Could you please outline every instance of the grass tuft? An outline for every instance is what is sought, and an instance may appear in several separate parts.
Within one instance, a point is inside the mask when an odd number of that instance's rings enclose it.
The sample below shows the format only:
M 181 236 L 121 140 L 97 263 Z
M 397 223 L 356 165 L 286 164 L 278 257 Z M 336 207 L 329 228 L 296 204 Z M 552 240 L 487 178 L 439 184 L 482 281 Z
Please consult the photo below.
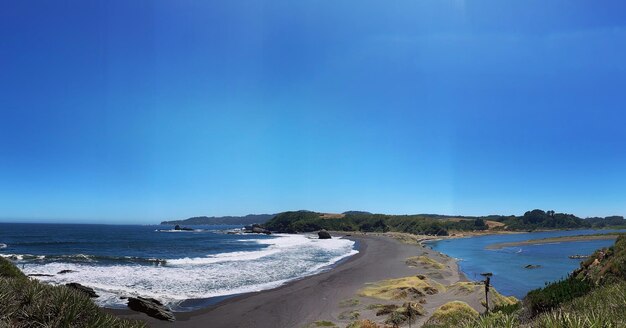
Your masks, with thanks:
M 479 316 L 478 312 L 468 305 L 467 303 L 459 301 L 452 301 L 443 305 L 437 309 L 423 327 L 431 328 L 460 327 L 464 325 L 464 323 L 478 318 Z
M 385 300 L 407 300 L 419 298 L 427 294 L 434 294 L 439 292 L 445 290 L 444 286 L 436 282 L 425 279 L 423 280 L 418 277 L 412 276 L 403 278 L 384 280 L 374 283 L 367 284 L 366 287 L 359 291 L 359 296 L 375 298 Z
M 415 267 L 423 266 L 427 268 L 431 268 L 439 270 L 443 269 L 445 266 L 442 264 L 426 256 L 421 255 L 423 256 L 419 256 L 407 258 L 405 262 L 408 266 Z
M 52 286 L 28 279 L 11 263 L 4 259 L 0 259 L 0 327 L 77 327 L 110 328 L 126 328 L 145 327 L 144 323 L 120 319 L 104 312 L 83 293 L 65 286 Z

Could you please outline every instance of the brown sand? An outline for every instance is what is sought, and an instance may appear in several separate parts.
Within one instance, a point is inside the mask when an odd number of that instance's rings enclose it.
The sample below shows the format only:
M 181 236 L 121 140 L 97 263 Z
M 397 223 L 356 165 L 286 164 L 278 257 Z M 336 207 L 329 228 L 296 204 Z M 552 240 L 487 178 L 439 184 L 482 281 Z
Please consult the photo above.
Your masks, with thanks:
M 492 244 L 487 246 L 486 249 L 500 249 L 506 247 L 511 247 L 527 245 L 546 244 L 550 243 L 565 242 L 587 241 L 594 240 L 602 240 L 617 239 L 620 234 L 603 234 L 601 235 L 587 235 L 569 236 L 548 238 L 538 239 L 534 239 L 517 242 L 503 243 Z
M 424 307 L 427 313 L 413 325 L 419 327 L 435 309 L 449 301 L 463 300 L 482 313 L 482 293 L 479 287 L 471 293 L 458 288 L 448 287 L 460 281 L 467 281 L 459 271 L 455 260 L 420 244 L 406 244 L 385 235 L 353 235 L 349 238 L 358 241 L 360 245 L 359 253 L 329 271 L 295 281 L 275 289 L 242 295 L 227 299 L 208 308 L 186 313 L 176 313 L 177 320 L 174 324 L 153 319 L 143 314 L 127 310 L 106 310 L 124 318 L 145 320 L 150 327 L 254 327 L 259 328 L 304 327 L 317 321 L 330 321 L 344 328 L 350 321 L 344 314 L 351 311 L 359 312 L 360 319 L 371 319 L 380 323 L 384 322 L 385 317 L 376 317 L 375 310 L 367 309 L 370 304 L 401 304 L 406 300 L 382 300 L 369 297 L 359 296 L 359 292 L 367 283 L 422 274 L 432 281 L 447 287 L 436 295 L 426 295 Z M 429 265 L 408 266 L 405 262 L 408 257 L 425 256 L 443 264 L 443 268 L 436 269 Z M 358 304 L 347 305 L 347 300 L 358 300 Z

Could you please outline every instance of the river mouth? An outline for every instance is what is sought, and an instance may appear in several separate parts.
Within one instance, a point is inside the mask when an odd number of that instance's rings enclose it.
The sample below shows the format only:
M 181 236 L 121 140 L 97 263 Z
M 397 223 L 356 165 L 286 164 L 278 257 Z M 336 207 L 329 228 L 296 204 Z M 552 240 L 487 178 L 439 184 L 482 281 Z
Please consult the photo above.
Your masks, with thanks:
M 483 279 L 480 274 L 486 272 L 492 272 L 493 276 L 491 280 L 494 287 L 502 294 L 522 298 L 531 290 L 545 286 L 545 283 L 555 281 L 565 277 L 572 271 L 579 267 L 580 259 L 576 258 L 577 255 L 588 255 L 601 248 L 608 247 L 614 244 L 613 238 L 588 240 L 584 239 L 566 240 L 554 242 L 549 240 L 545 243 L 527 242 L 531 240 L 550 238 L 570 237 L 582 235 L 604 234 L 626 232 L 626 230 L 571 230 L 567 231 L 552 231 L 517 234 L 490 235 L 467 238 L 449 239 L 428 243 L 432 248 L 459 260 L 459 268 L 469 279 L 477 281 Z

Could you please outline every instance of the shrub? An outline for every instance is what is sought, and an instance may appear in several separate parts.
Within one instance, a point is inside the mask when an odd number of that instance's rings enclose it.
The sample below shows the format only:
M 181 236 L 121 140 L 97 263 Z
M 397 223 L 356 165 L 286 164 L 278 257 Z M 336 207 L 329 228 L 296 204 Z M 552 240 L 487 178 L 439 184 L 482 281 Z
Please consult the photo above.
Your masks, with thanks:
M 9 278 L 26 279 L 27 277 L 14 265 L 8 260 L 2 257 L 0 257 L 0 277 L 5 278 Z
M 624 311 L 624 304 L 626 304 L 626 282 L 621 282 L 599 288 L 562 306 L 551 311 L 537 316 L 531 325 L 532 327 L 547 328 L 597 327 L 626 327 L 626 311 Z
M 586 294 L 592 290 L 593 284 L 587 281 L 571 277 L 570 278 L 548 284 L 546 287 L 530 291 L 525 298 L 525 303 L 533 315 L 541 312 L 548 311 L 564 303 Z

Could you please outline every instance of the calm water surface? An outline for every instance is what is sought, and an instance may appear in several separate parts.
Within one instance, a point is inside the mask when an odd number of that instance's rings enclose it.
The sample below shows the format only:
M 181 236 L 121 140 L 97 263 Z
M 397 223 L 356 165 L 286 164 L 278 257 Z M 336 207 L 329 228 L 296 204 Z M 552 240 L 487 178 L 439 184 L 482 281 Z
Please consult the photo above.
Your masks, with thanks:
M 471 280 L 481 280 L 480 272 L 493 272 L 492 282 L 498 291 L 505 295 L 513 295 L 519 298 L 524 297 L 528 291 L 544 286 L 546 282 L 559 280 L 578 267 L 581 260 L 569 259 L 568 256 L 577 254 L 590 255 L 597 249 L 614 245 L 614 240 L 607 240 L 568 242 L 510 247 L 496 250 L 485 249 L 489 244 L 512 242 L 553 237 L 616 232 L 614 231 L 626 232 L 626 230 L 576 230 L 574 231 L 560 231 L 502 235 L 492 235 L 477 237 L 446 240 L 430 243 L 432 248 L 460 260 L 459 264 L 461 271 Z M 536 269 L 524 269 L 527 264 L 542 265 Z

